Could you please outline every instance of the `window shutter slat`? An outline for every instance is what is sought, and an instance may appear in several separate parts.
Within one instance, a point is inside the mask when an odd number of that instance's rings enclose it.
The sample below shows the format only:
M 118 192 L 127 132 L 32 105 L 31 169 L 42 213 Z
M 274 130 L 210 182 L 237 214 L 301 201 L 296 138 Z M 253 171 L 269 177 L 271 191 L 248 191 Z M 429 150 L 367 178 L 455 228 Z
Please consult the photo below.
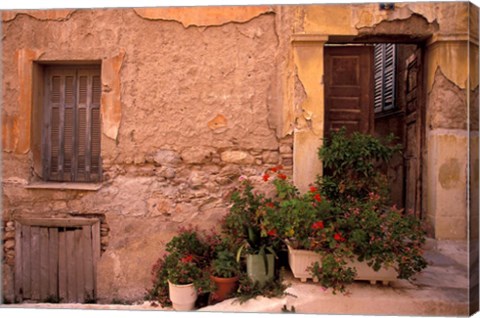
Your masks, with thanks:
M 100 112 L 99 108 L 92 108 L 91 135 L 91 179 L 97 181 L 99 177 L 101 171 L 100 168 L 100 145 L 101 133 L 100 116 Z
M 59 107 L 51 107 L 50 130 L 50 170 L 51 174 L 54 179 L 58 178 L 58 160 L 60 149 L 59 133 L 60 129 L 60 112 Z
M 65 80 L 65 106 L 73 107 L 74 105 L 74 77 L 72 76 L 67 76 Z
M 73 175 L 74 153 L 74 108 L 65 108 L 64 134 L 64 177 L 67 181 L 73 179 L 72 173 Z
M 80 76 L 79 79 L 79 104 L 81 104 L 83 105 L 87 103 L 87 91 L 88 89 L 87 76 Z
M 51 79 L 51 100 L 50 98 L 51 103 L 55 104 L 59 104 L 60 102 L 61 88 L 60 90 L 61 82 L 61 77 L 59 76 L 53 76 Z
M 92 81 L 92 105 L 97 106 L 101 105 L 100 104 L 101 92 L 101 81 L 100 76 L 93 76 Z
M 85 160 L 86 138 L 86 107 L 79 107 L 77 114 L 78 123 L 77 130 L 77 137 L 78 135 L 77 142 L 77 177 L 80 181 L 85 179 Z

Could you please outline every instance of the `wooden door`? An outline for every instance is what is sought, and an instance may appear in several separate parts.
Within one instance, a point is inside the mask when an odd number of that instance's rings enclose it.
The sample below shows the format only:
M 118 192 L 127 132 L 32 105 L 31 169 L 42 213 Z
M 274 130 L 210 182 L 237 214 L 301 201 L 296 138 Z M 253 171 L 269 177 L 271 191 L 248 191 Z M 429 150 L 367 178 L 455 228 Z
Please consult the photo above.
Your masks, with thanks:
M 324 51 L 325 57 L 325 75 L 324 79 L 325 93 L 325 129 L 324 133 L 327 138 L 330 131 L 346 127 L 347 132 L 359 131 L 362 132 L 373 132 L 373 46 L 336 46 L 330 47 L 326 46 Z
M 65 219 L 26 219 L 16 222 L 15 253 L 15 299 L 19 302 L 25 301 L 83 303 L 94 300 L 96 296 L 96 263 L 100 255 L 100 233 L 98 220 L 86 219 L 77 220 Z
M 421 62 L 421 49 L 417 49 L 416 52 L 409 57 L 406 62 L 407 71 L 406 78 L 406 98 L 405 121 L 405 137 L 404 146 L 405 144 L 404 156 L 406 173 L 405 184 L 405 209 L 410 209 L 414 210 L 417 216 L 421 218 L 421 188 L 422 184 L 421 175 L 422 171 L 421 156 L 423 142 L 422 133 L 422 90 L 422 85 L 420 85 L 422 81 Z

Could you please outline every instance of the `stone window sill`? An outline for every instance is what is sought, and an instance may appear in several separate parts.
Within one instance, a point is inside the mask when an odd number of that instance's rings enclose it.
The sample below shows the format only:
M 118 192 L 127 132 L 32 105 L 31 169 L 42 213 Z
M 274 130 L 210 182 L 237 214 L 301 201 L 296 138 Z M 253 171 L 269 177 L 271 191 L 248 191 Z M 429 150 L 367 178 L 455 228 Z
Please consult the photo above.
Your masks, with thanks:
M 102 183 L 91 183 L 59 182 L 33 182 L 25 186 L 26 189 L 40 189 L 63 190 L 73 190 L 94 191 L 98 191 L 102 187 Z

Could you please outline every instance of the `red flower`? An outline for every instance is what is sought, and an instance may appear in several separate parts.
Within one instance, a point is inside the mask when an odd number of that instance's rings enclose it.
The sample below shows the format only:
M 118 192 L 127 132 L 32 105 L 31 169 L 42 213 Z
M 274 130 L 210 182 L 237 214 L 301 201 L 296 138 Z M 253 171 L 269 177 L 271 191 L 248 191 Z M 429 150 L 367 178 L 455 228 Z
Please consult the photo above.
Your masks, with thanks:
M 263 175 L 263 179 L 266 183 L 267 182 L 270 176 L 266 173 Z
M 278 178 L 283 180 L 287 179 L 287 176 L 284 174 L 280 173 L 279 175 L 278 173 Z
M 277 167 L 272 167 L 270 170 L 275 173 L 279 170 L 278 169 Z
M 334 239 L 337 241 L 344 242 L 345 240 L 344 236 L 343 238 L 342 235 L 339 233 L 335 233 L 334 235 Z
M 274 208 L 275 206 L 273 202 L 268 202 L 267 201 L 266 206 L 270 208 Z
M 277 235 L 277 231 L 276 229 L 272 229 L 268 231 L 267 234 L 269 236 L 275 236 Z
M 193 257 L 192 255 L 188 255 L 186 256 L 182 258 L 181 257 L 181 262 L 185 263 L 189 263 L 193 261 Z
M 317 192 L 319 190 L 315 187 L 313 186 L 311 187 L 310 188 L 310 192 L 313 193 Z
M 312 229 L 322 229 L 324 228 L 324 224 L 323 221 L 318 221 L 314 223 L 313 222 Z
M 321 198 L 320 194 L 316 193 L 318 194 L 315 194 L 314 199 L 319 202 L 321 202 L 322 199 Z

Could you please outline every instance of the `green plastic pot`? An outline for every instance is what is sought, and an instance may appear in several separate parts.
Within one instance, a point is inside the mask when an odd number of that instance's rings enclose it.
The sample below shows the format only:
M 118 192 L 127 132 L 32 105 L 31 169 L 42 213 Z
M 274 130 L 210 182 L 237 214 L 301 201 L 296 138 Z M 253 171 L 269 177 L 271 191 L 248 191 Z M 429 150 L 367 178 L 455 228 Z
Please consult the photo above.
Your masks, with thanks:
M 273 254 L 248 254 L 246 261 L 247 269 L 247 273 L 253 281 L 258 281 L 260 284 L 264 284 L 268 280 L 272 279 L 274 276 L 274 268 L 275 260 Z M 265 267 L 265 260 L 267 265 Z

